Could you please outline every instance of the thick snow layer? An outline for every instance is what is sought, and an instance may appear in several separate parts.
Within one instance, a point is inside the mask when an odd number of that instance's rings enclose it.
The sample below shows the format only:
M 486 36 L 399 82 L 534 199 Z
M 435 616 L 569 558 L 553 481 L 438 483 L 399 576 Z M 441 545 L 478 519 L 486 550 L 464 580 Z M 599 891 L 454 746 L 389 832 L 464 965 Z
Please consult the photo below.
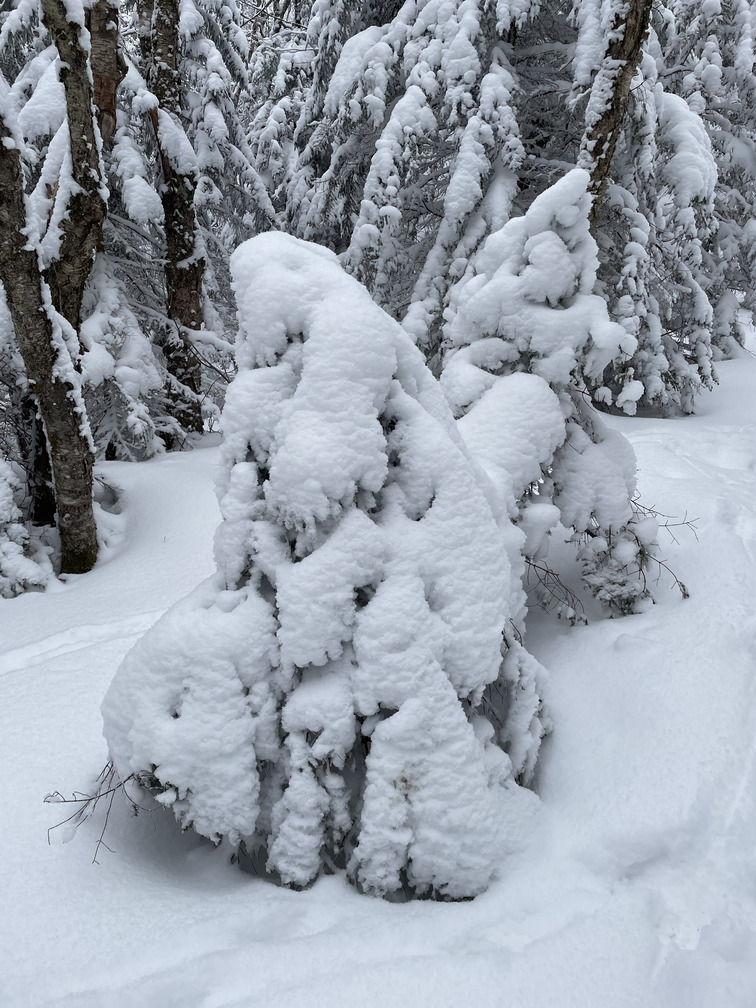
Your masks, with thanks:
M 58 77 L 57 51 L 53 45 L 38 56 L 36 71 L 41 73 L 29 98 L 19 112 L 18 121 L 21 130 L 28 141 L 54 136 L 64 119 L 66 106 L 64 88 Z
M 227 864 L 222 854 L 189 834 L 177 835 L 173 818 L 160 810 L 134 816 L 115 800 L 97 865 L 91 862 L 105 809 L 67 844 L 47 846 L 45 829 L 63 819 L 72 806 L 42 805 L 44 794 L 86 788 L 106 760 L 98 706 L 117 664 L 136 637 L 193 584 L 213 571 L 211 539 L 219 517 L 211 483 L 218 456 L 214 448 L 137 464 L 103 464 L 102 476 L 124 488 L 121 544 L 106 552 L 92 574 L 0 604 L 0 747 L 4 767 L 3 828 L 0 832 L 0 969 L 3 1005 L 9 1008 L 254 1008 L 265 1003 L 281 1008 L 392 1008 L 403 1003 L 425 1008 L 724 1008 L 752 1008 L 756 986 L 756 822 L 754 654 L 756 650 L 756 447 L 755 360 L 746 355 L 720 365 L 721 386 L 701 401 L 700 415 L 673 420 L 612 419 L 636 450 L 643 498 L 669 514 L 697 518 L 698 540 L 681 528 L 665 547 L 665 557 L 692 592 L 688 601 L 661 590 L 658 604 L 643 614 L 573 628 L 536 616 L 528 640 L 551 671 L 549 702 L 556 728 L 542 754 L 537 787 L 543 801 L 525 850 L 510 857 L 498 882 L 471 903 L 396 905 L 358 895 L 336 874 L 302 894 L 276 888 Z

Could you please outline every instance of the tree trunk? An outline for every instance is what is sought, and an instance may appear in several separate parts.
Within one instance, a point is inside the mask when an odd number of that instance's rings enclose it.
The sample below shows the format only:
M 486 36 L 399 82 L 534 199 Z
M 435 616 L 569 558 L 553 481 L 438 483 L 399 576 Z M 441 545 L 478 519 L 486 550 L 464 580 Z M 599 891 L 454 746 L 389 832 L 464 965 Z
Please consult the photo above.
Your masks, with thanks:
M 630 87 L 640 62 L 643 44 L 649 28 L 652 0 L 629 0 L 626 15 L 619 11 L 612 28 L 610 41 L 593 85 L 594 94 L 598 87 L 610 89 L 610 95 L 597 119 L 588 125 L 582 142 L 579 163 L 590 171 L 591 178 L 590 190 L 594 196 L 591 214 L 591 229 L 594 234 L 601 215 L 603 201 L 612 161 L 629 103 Z
M 19 148 L 5 121 L 0 116 L 0 275 L 31 390 L 36 399 L 46 432 L 52 470 L 62 554 L 61 572 L 82 573 L 91 569 L 97 557 L 97 541 L 92 499 L 93 457 L 89 440 L 84 431 L 83 405 L 71 377 L 71 362 L 61 334 L 55 322 L 48 289 L 41 275 L 36 251 L 31 248 L 26 232 L 28 226 Z
M 78 333 L 81 323 L 81 307 L 85 288 L 96 252 L 101 245 L 106 208 L 99 143 L 93 120 L 96 113 L 101 135 L 107 139 L 113 134 L 116 120 L 116 91 L 125 71 L 125 64 L 118 48 L 118 5 L 110 0 L 99 0 L 87 14 L 91 43 L 90 53 L 79 43 L 79 28 L 68 20 L 65 9 L 58 0 L 43 0 L 43 19 L 56 45 L 61 62 L 60 75 L 65 91 L 73 177 L 76 187 L 61 223 L 62 237 L 59 257 L 48 265 L 45 275 L 54 307 Z M 37 421 L 37 405 L 33 396 L 26 396 L 22 412 L 26 420 L 27 443 L 23 446 L 28 466 L 28 484 L 32 500 L 31 517 L 36 524 L 52 524 L 55 512 L 52 466 L 48 451 L 49 435 Z M 89 80 L 90 67 L 94 84 L 94 95 Z
M 41 526 L 54 525 L 56 509 L 50 458 L 43 424 L 38 414 L 38 407 L 35 399 L 28 388 L 22 392 L 17 403 L 20 418 L 19 427 L 19 445 L 27 479 L 27 487 L 31 499 L 30 518 L 33 524 Z
M 103 146 L 111 139 L 116 127 L 116 103 L 117 89 L 125 75 L 127 67 L 119 46 L 118 21 L 118 0 L 97 0 L 87 14 L 87 24 L 90 32 L 91 44 L 90 60 L 93 80 L 93 95 L 98 124 Z
M 159 102 L 159 110 L 150 110 L 150 117 L 158 148 L 162 179 L 160 194 L 165 218 L 167 314 L 174 329 L 164 348 L 167 370 L 175 381 L 167 391 L 173 404 L 173 414 L 185 430 L 201 432 L 203 425 L 198 395 L 201 389 L 201 366 L 193 346 L 191 333 L 200 329 L 202 322 L 202 289 L 205 261 L 198 235 L 194 203 L 197 175 L 195 166 L 188 167 L 171 156 L 160 126 L 161 113 L 174 119 L 176 128 L 181 129 L 181 92 L 179 40 L 179 0 L 142 0 L 140 7 L 142 52 L 149 66 L 148 83 Z
M 79 43 L 80 27 L 67 20 L 65 5 L 59 0 L 42 0 L 43 20 L 55 43 L 60 57 L 60 75 L 65 91 L 74 191 L 69 198 L 67 212 L 61 223 L 62 233 L 59 256 L 45 269 L 45 278 L 49 286 L 54 306 L 78 333 L 81 322 L 81 307 L 84 289 L 90 273 L 96 250 L 101 247 L 103 228 L 106 213 L 105 190 L 100 152 L 101 144 L 94 123 L 92 86 L 90 80 L 89 52 Z

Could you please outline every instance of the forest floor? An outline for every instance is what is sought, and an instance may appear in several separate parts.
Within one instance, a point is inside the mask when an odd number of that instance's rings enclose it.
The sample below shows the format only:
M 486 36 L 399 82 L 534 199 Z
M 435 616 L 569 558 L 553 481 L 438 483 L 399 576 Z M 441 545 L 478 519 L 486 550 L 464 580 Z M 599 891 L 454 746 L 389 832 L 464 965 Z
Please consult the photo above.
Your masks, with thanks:
M 548 701 L 555 727 L 543 751 L 537 785 L 543 805 L 524 851 L 507 859 L 493 888 L 473 902 L 392 904 L 356 894 L 339 875 L 322 879 L 307 893 L 280 890 L 229 865 L 227 855 L 177 829 L 168 813 L 131 815 L 126 802 L 114 800 L 101 846 L 104 806 L 77 830 L 53 829 L 74 807 L 42 802 L 49 792 L 87 791 L 107 759 L 98 707 L 126 649 L 164 610 L 214 569 L 211 549 L 218 513 L 211 483 L 218 452 L 213 446 L 136 465 L 112 463 L 100 467 L 105 480 L 122 488 L 123 512 L 107 518 L 111 542 L 93 573 L 0 605 L 0 756 L 3 778 L 0 841 L 0 1006 L 14 1008 L 51 1005 L 84 1008 L 462 1008 L 754 1008 L 756 986 L 756 357 L 747 354 L 719 366 L 721 384 L 689 418 L 612 420 L 637 450 L 641 498 L 674 520 L 695 519 L 696 533 L 683 525 L 662 533 L 665 559 L 691 592 L 684 602 L 666 574 L 655 588 L 657 603 L 646 614 L 573 627 L 535 615 L 527 643 L 550 671 Z

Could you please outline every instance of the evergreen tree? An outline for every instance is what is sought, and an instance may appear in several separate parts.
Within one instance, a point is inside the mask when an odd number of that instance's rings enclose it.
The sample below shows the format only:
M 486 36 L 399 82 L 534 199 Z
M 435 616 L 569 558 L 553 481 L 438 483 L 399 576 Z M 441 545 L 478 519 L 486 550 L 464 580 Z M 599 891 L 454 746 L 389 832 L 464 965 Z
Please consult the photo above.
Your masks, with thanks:
M 47 551 L 40 544 L 33 546 L 16 498 L 22 490 L 23 482 L 10 465 L 0 458 L 0 598 L 10 598 L 26 590 L 44 588 L 52 573 Z
M 126 46 L 127 72 L 121 86 L 115 137 L 105 153 L 111 192 L 100 286 L 92 291 L 93 316 L 88 332 L 99 350 L 92 356 L 90 405 L 98 443 L 111 457 L 140 458 L 160 449 L 160 440 L 170 445 L 185 445 L 187 432 L 202 430 L 205 415 L 215 419 L 232 369 L 233 300 L 228 279 L 228 257 L 238 241 L 270 225 L 275 214 L 256 171 L 240 115 L 248 100 L 247 43 L 236 4 L 211 2 L 181 5 L 180 14 L 152 5 L 128 5 L 126 13 L 140 46 Z M 102 312 L 104 283 L 112 293 L 104 298 L 115 313 Z M 169 54 L 167 61 L 153 59 L 157 47 Z
M 505 485 L 507 508 L 527 532 L 523 555 L 532 562 L 544 556 L 549 532 L 559 522 L 573 535 L 586 584 L 599 600 L 618 613 L 628 613 L 643 607 L 649 595 L 645 572 L 654 550 L 657 523 L 636 512 L 633 502 L 635 487 L 635 459 L 627 441 L 608 430 L 582 396 L 588 385 L 596 387 L 610 362 L 634 353 L 635 342 L 620 325 L 610 321 L 603 299 L 593 294 L 597 264 L 596 245 L 589 232 L 590 174 L 576 168 L 535 200 L 523 218 L 514 218 L 490 237 L 472 258 L 465 276 L 451 292 L 446 332 L 448 345 L 441 382 L 456 416 L 463 417 L 462 434 L 472 427 L 481 463 L 499 458 L 498 468 L 520 478 Z M 551 390 L 533 385 L 512 384 L 511 376 L 521 370 L 541 379 Z M 479 440 L 480 411 L 486 417 L 487 440 Z M 532 419 L 526 432 L 518 415 Z M 530 439 L 530 453 L 526 453 L 519 442 Z M 513 439 L 504 432 L 513 426 L 519 437 Z
M 714 210 L 717 170 L 706 128 L 687 102 L 666 90 L 657 70 L 662 56 L 656 34 L 652 31 L 649 41 L 650 56 L 642 61 L 640 79 L 635 81 L 636 92 L 612 168 L 614 179 L 607 196 L 607 218 L 598 236 L 603 249 L 600 281 L 611 312 L 638 340 L 637 352 L 605 376 L 604 385 L 612 390 L 617 406 L 634 413 L 637 405 L 659 412 L 692 411 L 699 392 L 713 386 L 712 346 L 713 312 L 709 291 L 711 284 L 706 252 L 716 228 Z M 636 382 L 644 386 L 641 395 L 635 395 Z
M 510 10 L 468 0 L 451 4 L 430 0 L 403 4 L 393 17 L 371 22 L 372 10 L 356 11 L 347 4 L 338 4 L 340 56 L 334 65 L 336 46 L 330 32 L 324 35 L 316 57 L 312 97 L 304 107 L 297 139 L 307 140 L 291 184 L 290 215 L 294 232 L 343 253 L 344 264 L 397 319 L 406 316 L 405 325 L 431 359 L 438 350 L 441 317 L 449 282 L 484 235 L 506 219 L 516 186 L 516 173 L 523 154 L 511 106 L 514 83 L 503 37 L 528 15 L 527 5 Z M 327 70 L 331 74 L 327 90 L 321 79 Z
M 659 32 L 663 55 L 660 71 L 666 89 L 685 99 L 692 113 L 700 118 L 708 136 L 717 171 L 717 181 L 713 192 L 712 221 L 702 249 L 706 294 L 712 310 L 711 329 L 715 354 L 729 356 L 743 340 L 738 317 L 739 301 L 747 311 L 755 307 L 751 278 L 756 236 L 752 225 L 756 200 L 756 89 L 754 37 L 756 30 L 756 14 L 748 0 L 696 5 L 678 0 L 669 0 L 670 13 Z
M 227 433 L 219 492 L 224 519 L 216 539 L 217 574 L 175 608 L 137 645 L 116 676 L 104 706 L 107 739 L 122 779 L 134 773 L 184 825 L 252 852 L 261 846 L 267 869 L 289 886 L 306 886 L 327 866 L 344 866 L 359 889 L 378 894 L 410 893 L 464 899 L 484 890 L 507 842 L 505 822 L 527 811 L 534 799 L 514 783 L 513 773 L 531 771 L 544 726 L 533 708 L 507 699 L 533 688 L 538 668 L 519 645 L 502 668 L 502 640 L 523 606 L 522 588 L 511 576 L 503 530 L 512 522 L 497 523 L 435 380 L 403 331 L 340 269 L 333 254 L 282 235 L 261 236 L 237 250 L 233 262 L 243 338 L 237 350 L 239 373 L 230 390 L 224 420 Z M 496 743 L 496 731 L 503 723 L 515 764 Z M 518 670 L 530 675 L 527 683 L 516 682 Z

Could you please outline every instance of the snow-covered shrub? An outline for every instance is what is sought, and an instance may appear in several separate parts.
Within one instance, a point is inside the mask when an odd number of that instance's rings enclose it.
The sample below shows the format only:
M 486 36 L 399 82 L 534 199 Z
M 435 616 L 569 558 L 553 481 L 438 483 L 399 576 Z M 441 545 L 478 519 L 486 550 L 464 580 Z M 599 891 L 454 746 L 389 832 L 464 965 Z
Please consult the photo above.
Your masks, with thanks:
M 21 520 L 21 514 L 16 502 L 16 495 L 21 488 L 21 483 L 8 463 L 0 457 L 0 598 L 10 598 L 27 590 L 43 588 L 51 577 L 52 571 L 47 554 L 39 549 L 35 551 L 31 548 L 29 535 Z
M 548 533 L 560 522 L 580 545 L 579 557 L 586 582 L 600 600 L 622 614 L 634 610 L 649 596 L 643 570 L 653 549 L 656 531 L 654 519 L 636 514 L 632 501 L 636 490 L 634 453 L 625 438 L 608 430 L 583 393 L 590 386 L 598 399 L 612 400 L 601 379 L 607 366 L 635 351 L 635 341 L 623 327 L 609 320 L 604 300 L 592 294 L 597 268 L 596 245 L 589 232 L 588 172 L 575 168 L 536 199 L 523 217 L 512 219 L 482 245 L 461 281 L 453 289 L 447 319 L 447 350 L 441 382 L 470 450 L 490 472 L 511 518 L 518 520 L 527 537 L 523 555 L 531 560 L 545 556 Z M 625 386 L 622 395 L 635 394 Z
M 237 377 L 230 388 L 224 417 L 225 441 L 218 490 L 224 519 L 215 538 L 217 574 L 175 607 L 137 644 L 117 674 L 104 704 L 105 734 L 122 780 L 135 773 L 186 828 L 266 853 L 268 869 L 290 886 L 306 886 L 327 866 L 344 866 L 360 890 L 384 895 L 402 890 L 446 898 L 470 897 L 484 890 L 508 845 L 511 829 L 535 799 L 514 781 L 530 774 L 543 730 L 537 694 L 538 665 L 516 640 L 507 645 L 513 623 L 521 622 L 524 596 L 508 557 L 519 553 L 519 531 L 500 513 L 494 488 L 467 455 L 442 392 L 408 337 L 341 268 L 332 252 L 281 234 L 268 234 L 242 244 L 232 259 L 241 328 Z
M 96 260 L 84 295 L 83 318 L 79 336 L 83 351 L 81 365 L 89 418 L 97 451 L 106 457 L 134 461 L 150 457 L 163 448 L 156 431 L 155 418 L 151 415 L 149 405 L 158 395 L 163 385 L 163 377 L 156 361 L 153 348 L 130 307 L 109 256 L 103 253 Z

